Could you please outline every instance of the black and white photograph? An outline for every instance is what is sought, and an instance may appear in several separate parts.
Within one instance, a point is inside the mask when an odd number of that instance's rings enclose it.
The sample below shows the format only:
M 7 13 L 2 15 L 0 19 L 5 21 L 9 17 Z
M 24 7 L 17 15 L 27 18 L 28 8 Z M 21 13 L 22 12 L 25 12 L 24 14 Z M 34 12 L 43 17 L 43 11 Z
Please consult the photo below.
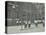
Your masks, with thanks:
M 40 3 L 30 2 L 26 2 L 14 1 L 6 1 L 5 4 L 5 33 L 9 34 L 22 33 L 27 33 L 40 32 L 45 32 L 45 3 Z

